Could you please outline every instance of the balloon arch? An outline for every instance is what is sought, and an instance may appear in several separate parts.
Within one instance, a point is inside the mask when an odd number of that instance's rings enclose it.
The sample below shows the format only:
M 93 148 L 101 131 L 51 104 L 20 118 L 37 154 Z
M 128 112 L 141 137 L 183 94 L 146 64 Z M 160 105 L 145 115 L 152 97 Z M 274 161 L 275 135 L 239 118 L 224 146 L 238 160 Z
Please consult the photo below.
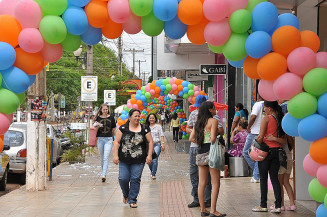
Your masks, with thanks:
M 316 33 L 309 31 L 300 31 L 298 18 L 290 13 L 278 15 L 278 9 L 271 3 L 264 0 L 99 0 L 2 0 L 0 4 L 0 70 L 1 74 L 0 85 L 0 135 L 6 133 L 13 118 L 13 114 L 24 100 L 24 93 L 35 80 L 35 75 L 41 71 L 48 62 L 55 62 L 61 58 L 63 50 L 72 51 L 78 49 L 82 40 L 85 44 L 94 45 L 101 41 L 102 35 L 110 39 L 118 38 L 124 31 L 129 34 L 135 34 L 141 31 L 152 37 L 159 35 L 163 30 L 169 38 L 178 39 L 186 35 L 193 44 L 208 43 L 209 49 L 216 53 L 223 53 L 231 65 L 242 68 L 247 76 L 254 79 L 260 79 L 259 92 L 267 100 L 289 100 L 288 107 L 289 113 L 284 117 L 282 125 L 286 133 L 292 136 L 300 136 L 304 139 L 312 142 L 309 153 L 303 162 L 306 172 L 314 177 L 309 186 L 309 192 L 313 199 L 324 204 L 317 209 L 317 216 L 327 215 L 327 156 L 327 87 L 327 52 L 319 52 L 320 40 Z M 190 96 L 194 96 L 197 90 L 185 86 L 171 79 L 153 82 L 137 94 L 130 100 L 129 105 L 143 107 L 152 102 L 156 98 L 166 105 L 168 91 L 179 91 L 174 94 L 191 100 Z M 0 139 L 0 152 L 3 147 L 3 135 Z

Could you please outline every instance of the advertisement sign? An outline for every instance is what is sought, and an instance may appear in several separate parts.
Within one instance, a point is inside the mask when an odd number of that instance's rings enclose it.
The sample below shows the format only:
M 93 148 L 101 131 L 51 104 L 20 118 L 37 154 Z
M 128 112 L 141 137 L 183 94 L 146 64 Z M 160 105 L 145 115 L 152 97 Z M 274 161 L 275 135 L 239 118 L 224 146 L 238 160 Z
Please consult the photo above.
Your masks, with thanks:
M 227 65 L 225 64 L 212 64 L 208 65 L 200 65 L 200 74 L 203 75 L 226 75 L 227 73 Z
M 46 118 L 45 112 L 47 107 L 46 99 L 41 99 L 38 97 L 34 98 L 36 99 L 29 99 L 29 102 L 31 106 L 31 121 L 38 121 L 45 120 Z
M 116 104 L 116 90 L 104 90 L 104 103 L 105 103 L 110 106 L 115 106 Z
M 206 75 L 200 75 L 200 72 L 198 71 L 186 71 L 186 81 L 203 81 L 208 80 L 208 76 Z
M 97 101 L 97 95 L 98 77 L 96 76 L 81 76 L 81 101 Z
M 60 99 L 60 108 L 65 108 L 65 96 L 61 96 Z

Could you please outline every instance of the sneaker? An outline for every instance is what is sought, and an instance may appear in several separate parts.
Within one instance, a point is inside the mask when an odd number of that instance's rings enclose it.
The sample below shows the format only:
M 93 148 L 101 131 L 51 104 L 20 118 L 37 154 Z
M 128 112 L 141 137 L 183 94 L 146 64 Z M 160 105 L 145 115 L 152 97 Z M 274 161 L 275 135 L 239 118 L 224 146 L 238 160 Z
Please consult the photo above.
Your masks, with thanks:
M 250 181 L 252 183 L 260 183 L 260 182 L 259 178 L 258 180 L 253 177 L 252 177 Z
M 264 208 L 260 206 L 252 208 L 252 211 L 255 212 L 266 212 L 269 210 L 266 208 Z
M 153 176 L 151 175 L 152 180 L 155 180 L 156 178 L 156 176 Z
M 276 208 L 274 209 L 273 209 L 269 212 L 274 213 L 281 213 L 281 208 Z
M 198 202 L 194 202 L 194 200 L 192 203 L 188 204 L 188 206 L 189 208 L 200 207 L 200 204 Z

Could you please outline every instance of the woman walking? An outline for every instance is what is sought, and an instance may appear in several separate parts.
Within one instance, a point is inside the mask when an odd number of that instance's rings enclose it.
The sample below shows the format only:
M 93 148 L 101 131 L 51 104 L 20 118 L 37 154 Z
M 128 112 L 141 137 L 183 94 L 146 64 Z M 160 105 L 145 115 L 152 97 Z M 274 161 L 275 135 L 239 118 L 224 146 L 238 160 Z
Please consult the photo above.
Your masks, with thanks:
M 265 142 L 268 145 L 270 149 L 267 157 L 263 161 L 259 161 L 258 163 L 260 178 L 260 183 L 261 199 L 260 206 L 252 208 L 253 212 L 268 212 L 267 205 L 268 183 L 268 171 L 272 182 L 275 198 L 275 205 L 271 211 L 271 212 L 276 213 L 280 213 L 281 211 L 282 196 L 281 195 L 281 187 L 278 178 L 278 172 L 280 167 L 279 156 L 279 150 L 282 146 L 281 144 L 286 144 L 286 136 L 281 126 L 281 122 L 283 117 L 282 109 L 281 108 L 276 101 L 271 102 L 269 101 L 264 101 L 264 109 L 266 116 L 262 120 L 260 127 L 260 131 L 256 141 L 259 143 Z M 268 140 L 269 136 L 277 137 L 276 139 Z
M 178 142 L 178 136 L 180 123 L 180 119 L 178 117 L 176 112 L 175 114 L 174 112 L 173 117 L 171 121 L 171 126 L 173 129 L 173 140 L 174 142 Z
M 129 203 L 131 208 L 137 208 L 137 197 L 139 193 L 140 187 L 141 177 L 145 162 L 149 165 L 152 161 L 153 146 L 153 142 L 152 137 L 150 132 L 150 128 L 139 123 L 141 111 L 137 109 L 131 109 L 129 112 L 129 121 L 125 124 L 120 127 L 117 131 L 114 143 L 114 156 L 113 161 L 115 164 L 119 164 L 119 183 L 122 190 L 123 196 L 123 203 Z
M 157 157 L 158 158 L 153 159 L 151 164 L 149 164 L 149 166 L 151 173 L 151 177 L 154 181 L 156 178 L 156 174 L 158 166 L 158 159 L 162 149 L 163 152 L 165 148 L 164 135 L 162 128 L 160 124 L 157 124 L 157 118 L 155 114 L 151 113 L 152 114 L 149 114 L 146 120 L 146 125 L 150 128 L 152 137 L 153 138 L 154 148 L 155 153 L 156 151 Z
M 216 205 L 218 197 L 220 185 L 220 170 L 215 169 L 208 166 L 207 162 L 200 165 L 201 163 L 197 162 L 199 169 L 199 177 L 198 194 L 201 210 L 201 216 L 220 217 L 226 216 L 226 214 L 219 213 L 216 209 Z M 194 129 L 191 134 L 189 140 L 199 145 L 198 151 L 198 155 L 209 155 L 209 152 L 211 144 L 216 142 L 218 125 L 218 121 L 212 117 L 216 114 L 216 110 L 213 102 L 207 101 L 203 102 L 199 108 L 198 117 Z M 210 212 L 205 208 L 204 197 L 204 190 L 207 183 L 208 173 L 210 172 L 212 186 L 211 201 L 211 208 Z
M 104 105 L 101 105 L 98 112 L 95 117 L 95 121 L 94 126 L 97 131 L 97 145 L 100 155 L 102 172 L 101 174 L 102 182 L 106 182 L 106 177 L 108 166 L 109 156 L 113 146 L 113 138 L 116 126 L 114 116 L 109 114 L 109 108 L 107 104 L 102 104 Z

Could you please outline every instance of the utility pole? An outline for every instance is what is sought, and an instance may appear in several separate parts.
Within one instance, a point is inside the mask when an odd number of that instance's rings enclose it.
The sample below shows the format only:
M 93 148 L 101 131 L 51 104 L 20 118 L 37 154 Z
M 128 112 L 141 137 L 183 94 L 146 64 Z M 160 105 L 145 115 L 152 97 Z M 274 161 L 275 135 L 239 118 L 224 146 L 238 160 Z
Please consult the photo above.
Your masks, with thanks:
M 137 60 L 137 61 L 139 65 L 139 77 L 141 77 L 141 69 L 140 68 L 141 62 L 146 62 L 146 60 L 142 61 L 141 60 Z
M 136 50 L 134 47 L 133 49 L 125 50 L 123 51 L 128 52 L 132 52 L 133 56 L 133 71 L 132 69 L 133 73 L 133 79 L 135 75 L 135 53 L 138 52 L 144 52 L 144 49 L 140 50 Z
M 121 77 L 122 75 L 122 40 L 121 35 L 118 39 L 118 68 L 119 66 L 118 70 Z
M 93 46 L 89 45 L 87 45 L 87 66 L 86 70 L 87 70 L 86 74 L 88 75 L 92 75 L 93 73 Z M 88 142 L 90 125 L 91 124 L 90 121 L 91 111 L 92 105 L 92 101 L 88 101 L 87 103 L 87 107 L 89 108 L 87 123 L 86 141 Z

